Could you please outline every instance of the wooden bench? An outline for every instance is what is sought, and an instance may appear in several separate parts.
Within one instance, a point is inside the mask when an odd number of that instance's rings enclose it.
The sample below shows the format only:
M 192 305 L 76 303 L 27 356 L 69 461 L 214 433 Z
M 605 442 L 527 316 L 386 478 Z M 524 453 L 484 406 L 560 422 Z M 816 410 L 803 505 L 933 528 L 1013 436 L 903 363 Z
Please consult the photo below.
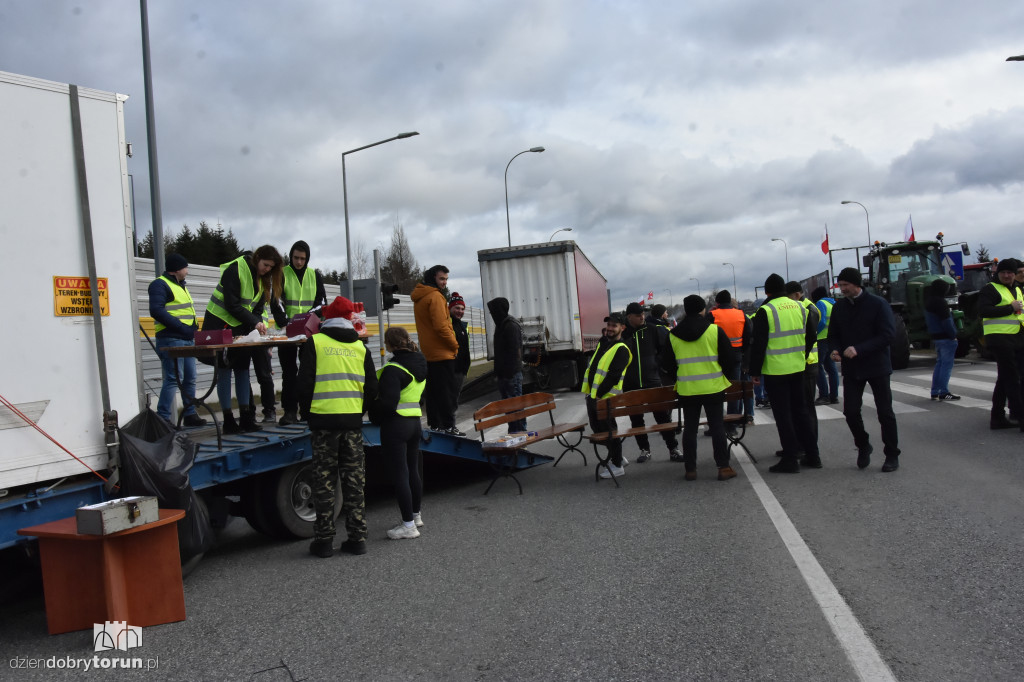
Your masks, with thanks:
M 483 453 L 494 470 L 495 476 L 485 491 L 485 496 L 500 477 L 508 477 L 515 481 L 522 495 L 522 486 L 514 474 L 520 450 L 540 441 L 555 439 L 564 448 L 555 464 L 569 451 L 577 451 L 587 462 L 583 453 L 577 446 L 581 443 L 586 423 L 556 423 L 554 416 L 556 405 L 554 397 L 551 393 L 533 393 L 491 402 L 474 412 L 474 428 L 480 435 Z M 488 429 L 547 412 L 551 426 L 531 430 L 535 433 L 523 441 L 508 447 L 488 447 L 485 433 Z M 566 438 L 566 434 L 577 432 L 576 443 L 570 443 Z
M 674 385 L 630 391 L 597 401 L 596 405 L 598 422 L 615 422 L 616 418 L 640 414 L 676 411 L 676 420 L 671 422 L 633 427 L 623 431 L 616 430 L 591 433 L 588 438 L 593 445 L 598 462 L 595 471 L 595 479 L 600 481 L 600 470 L 603 465 L 608 470 L 615 485 L 619 488 L 619 484 L 608 465 L 610 454 L 604 458 L 600 456 L 598 445 L 607 445 L 612 438 L 624 439 L 632 436 L 682 430 L 682 418 Z
M 756 464 L 757 460 L 742 441 L 749 421 L 746 415 L 741 414 L 724 414 L 723 419 L 726 429 L 726 436 L 729 443 L 729 450 L 730 456 L 734 447 L 741 447 L 752 462 Z M 746 399 L 753 399 L 753 381 L 747 381 L 733 380 L 725 392 L 725 402 L 737 401 L 744 406 Z M 706 425 L 708 421 L 704 420 L 700 425 Z M 730 425 L 734 428 L 729 429 Z

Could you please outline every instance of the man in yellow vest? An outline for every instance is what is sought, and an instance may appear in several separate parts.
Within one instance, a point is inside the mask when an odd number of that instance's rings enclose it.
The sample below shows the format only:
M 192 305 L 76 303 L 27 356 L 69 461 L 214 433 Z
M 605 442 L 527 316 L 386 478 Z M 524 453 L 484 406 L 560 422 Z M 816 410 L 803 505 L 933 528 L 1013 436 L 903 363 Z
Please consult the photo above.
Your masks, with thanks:
M 997 280 L 986 284 L 978 294 L 978 311 L 982 318 L 985 345 L 995 354 L 997 369 L 996 385 L 993 392 L 990 428 L 997 429 L 1018 427 L 1024 432 L 1023 408 L 1024 404 L 1021 393 L 1020 373 L 1024 365 L 1024 295 L 1015 283 L 1015 271 L 1022 266 L 1015 258 L 1005 258 L 998 263 L 996 274 Z M 1010 414 L 1015 420 L 1007 419 L 1003 409 L 1004 402 L 1008 403 Z
M 807 403 L 807 410 L 816 439 L 818 432 L 818 423 L 814 399 L 819 371 L 819 358 L 817 340 L 807 355 L 804 378 L 804 396 Z M 786 283 L 786 295 L 807 309 L 809 320 L 814 326 L 816 333 L 820 320 L 820 314 L 817 307 L 804 296 L 802 285 L 794 280 Z
M 676 390 L 683 413 L 683 430 L 682 439 L 685 480 L 692 481 L 697 479 L 696 463 L 698 427 L 702 408 L 707 419 L 713 446 L 714 457 L 718 470 L 718 480 L 723 481 L 735 477 L 736 473 L 729 464 L 729 453 L 723 418 L 724 392 L 730 385 L 729 376 L 734 376 L 739 359 L 728 333 L 704 315 L 705 303 L 702 297 L 690 294 L 683 301 L 685 316 L 670 333 L 668 350 L 662 356 L 662 365 L 666 371 L 672 370 L 676 377 Z
M 836 302 L 829 294 L 828 289 L 822 286 L 815 289 L 812 293 L 811 298 L 814 304 L 818 309 L 820 317 L 817 331 L 819 364 L 818 387 L 818 398 L 814 404 L 825 405 L 839 404 L 838 393 L 839 381 L 838 368 L 832 359 L 828 339 L 829 325 L 833 308 Z
M 277 328 L 284 329 L 289 321 L 297 315 L 307 313 L 319 314 L 326 301 L 326 293 L 320 272 L 309 268 L 310 247 L 304 240 L 298 240 L 292 245 L 289 256 L 289 263 L 283 267 L 283 295 L 281 300 L 272 300 L 271 309 Z M 284 412 L 279 423 L 283 425 L 293 424 L 298 422 L 296 385 L 298 369 L 297 361 L 298 349 L 294 347 L 280 347 L 278 352 L 282 376 L 281 405 Z
M 348 537 L 341 545 L 341 551 L 357 555 L 366 553 L 367 524 L 365 518 L 365 465 L 362 434 L 362 415 L 376 396 L 378 383 L 372 358 L 350 321 L 355 306 L 348 299 L 339 296 L 323 311 L 325 320 L 318 333 L 309 338 L 302 347 L 298 383 L 299 402 L 312 432 L 314 479 L 312 492 L 315 510 L 314 537 L 309 549 L 313 555 L 326 558 L 334 554 L 336 483 L 340 477 L 342 501 L 341 515 L 344 519 Z
M 182 255 L 173 253 L 166 256 L 164 273 L 150 284 L 148 289 L 150 314 L 154 321 L 156 348 L 163 367 L 163 381 L 157 405 L 157 413 L 166 420 L 172 421 L 171 408 L 175 396 L 180 389 L 184 409 L 183 422 L 186 427 L 195 427 L 205 425 L 207 421 L 198 416 L 195 406 L 196 363 L 194 358 L 171 358 L 162 348 L 194 345 L 195 333 L 198 329 L 193 301 L 185 282 L 188 271 L 188 262 Z
M 816 345 L 816 323 L 812 324 L 806 308 L 786 296 L 785 280 L 774 272 L 765 281 L 766 300 L 754 315 L 750 373 L 754 381 L 763 381 L 771 399 L 771 407 L 781 442 L 781 460 L 768 469 L 773 473 L 798 473 L 801 466 L 820 469 L 821 463 L 816 436 L 811 424 L 804 392 L 803 381 L 808 353 Z M 798 460 L 801 450 L 804 458 Z
M 598 421 L 596 406 L 598 400 L 622 393 L 625 373 L 632 360 L 632 355 L 628 347 L 622 341 L 622 334 L 628 324 L 624 313 L 614 312 L 603 319 L 606 325 L 602 337 L 592 356 L 585 372 L 581 390 L 585 395 L 585 402 L 591 429 L 595 432 L 615 432 L 615 421 Z M 609 465 L 599 473 L 602 478 L 618 477 L 624 475 L 624 459 L 622 455 L 622 439 L 613 438 L 608 440 L 609 456 Z

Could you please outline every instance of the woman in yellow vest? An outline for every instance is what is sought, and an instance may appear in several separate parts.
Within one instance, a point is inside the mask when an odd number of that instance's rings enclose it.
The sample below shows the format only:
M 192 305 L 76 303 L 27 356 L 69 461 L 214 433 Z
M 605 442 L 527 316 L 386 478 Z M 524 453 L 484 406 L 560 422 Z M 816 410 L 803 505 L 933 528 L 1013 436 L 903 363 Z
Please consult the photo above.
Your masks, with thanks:
M 682 444 L 686 481 L 696 480 L 697 436 L 702 408 L 707 418 L 719 480 L 723 481 L 735 477 L 736 473 L 729 464 L 729 453 L 723 418 L 724 393 L 739 361 L 726 331 L 703 315 L 706 305 L 702 296 L 690 295 L 683 300 L 685 317 L 670 333 L 670 348 L 662 357 L 662 367 L 676 376 L 676 389 L 683 412 L 683 425 Z
M 386 349 L 394 355 L 378 372 L 378 395 L 371 408 L 371 419 L 380 426 L 381 453 L 391 466 L 395 490 L 403 522 L 386 532 L 390 539 L 412 539 L 420 536 L 419 527 L 424 526 L 421 515 L 422 485 L 422 468 L 420 441 L 422 431 L 421 416 L 421 402 L 427 375 L 427 362 L 416 343 L 412 341 L 406 329 L 396 326 L 388 328 L 385 334 Z
M 220 265 L 221 277 L 206 309 L 202 330 L 231 329 L 233 336 L 243 336 L 256 329 L 262 334 L 267 330 L 262 318 L 263 310 L 270 300 L 282 294 L 282 257 L 273 246 L 263 244 L 250 255 L 243 254 L 231 262 Z M 226 357 L 218 355 L 219 368 L 232 370 L 219 372 L 217 391 L 223 414 L 225 433 L 261 430 L 255 421 L 255 410 L 250 404 L 249 366 L 255 349 L 250 346 L 228 350 Z M 235 422 L 231 407 L 231 375 L 235 376 L 235 393 L 238 400 L 241 425 Z

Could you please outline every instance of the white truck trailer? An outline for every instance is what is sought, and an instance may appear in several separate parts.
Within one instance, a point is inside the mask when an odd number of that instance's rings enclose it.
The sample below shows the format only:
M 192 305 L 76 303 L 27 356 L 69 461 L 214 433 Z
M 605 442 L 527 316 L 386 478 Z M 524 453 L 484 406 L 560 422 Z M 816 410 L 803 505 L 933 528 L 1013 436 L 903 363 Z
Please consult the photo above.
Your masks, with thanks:
M 578 385 L 584 371 L 586 354 L 592 352 L 601 337 L 605 318 L 611 309 L 606 280 L 573 240 L 480 250 L 478 254 L 484 303 L 498 296 L 510 300 L 510 314 L 522 321 L 524 342 L 524 383 L 533 384 L 539 389 L 570 388 Z M 493 358 L 494 324 L 487 316 L 487 340 L 488 358 Z

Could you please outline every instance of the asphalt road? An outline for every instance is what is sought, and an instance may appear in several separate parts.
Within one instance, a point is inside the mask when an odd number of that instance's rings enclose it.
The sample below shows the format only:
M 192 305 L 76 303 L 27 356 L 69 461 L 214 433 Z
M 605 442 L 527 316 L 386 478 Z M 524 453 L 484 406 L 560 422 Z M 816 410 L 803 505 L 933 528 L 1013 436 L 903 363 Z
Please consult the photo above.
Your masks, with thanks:
M 1022 433 L 988 430 L 988 398 L 995 373 L 992 363 L 958 361 L 950 389 L 965 396 L 959 403 L 934 403 L 927 398 L 932 360 L 923 352 L 892 378 L 903 453 L 899 472 L 881 474 L 881 442 L 869 397 L 864 412 L 877 452 L 870 468 L 860 472 L 848 430 L 838 409 L 818 407 L 823 468 L 786 476 L 769 474 L 779 440 L 767 412 L 760 410 L 745 439 L 759 463 L 737 456 L 738 479 L 718 483 L 708 438 L 699 439 L 698 481 L 688 482 L 656 438 L 654 461 L 629 466 L 619 490 L 609 481 L 595 483 L 590 448 L 585 467 L 578 455 L 520 473 L 524 495 L 506 480 L 482 496 L 489 478 L 483 465 L 428 458 L 423 536 L 415 541 L 389 541 L 384 531 L 398 521 L 397 506 L 383 486 L 374 485 L 367 507 L 371 538 L 368 555 L 313 559 L 305 541 L 283 543 L 265 538 L 237 519 L 185 583 L 188 620 L 145 629 L 143 647 L 119 654 L 159 664 L 150 671 L 8 669 L 12 660 L 92 659 L 91 631 L 47 637 L 42 597 L 32 593 L 5 608 L 0 624 L 0 680 L 56 680 L 98 677 L 157 680 L 427 680 L 588 679 L 631 680 L 1024 680 L 1024 539 Z M 560 420 L 585 419 L 580 395 L 560 394 Z M 556 456 L 559 448 L 548 443 L 536 451 Z M 466 418 L 485 398 L 459 410 Z M 624 452 L 635 460 L 636 445 L 629 442 Z

